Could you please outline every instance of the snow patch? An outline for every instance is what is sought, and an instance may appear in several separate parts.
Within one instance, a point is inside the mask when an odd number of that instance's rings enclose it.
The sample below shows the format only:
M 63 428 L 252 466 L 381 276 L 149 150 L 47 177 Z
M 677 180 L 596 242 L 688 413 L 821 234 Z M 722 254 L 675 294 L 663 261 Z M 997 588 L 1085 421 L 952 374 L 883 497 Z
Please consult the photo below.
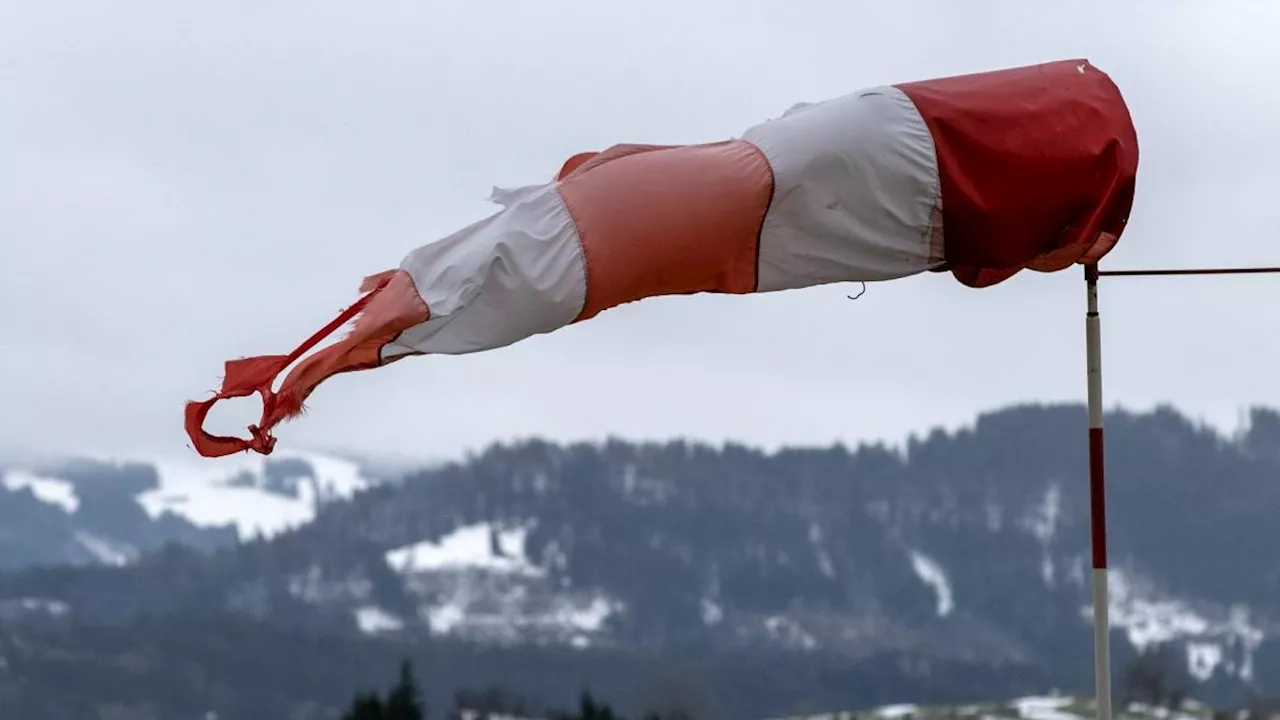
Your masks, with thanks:
M 701 617 L 705 625 L 717 625 L 723 618 L 724 614 L 723 610 L 719 604 L 709 599 L 704 598 L 701 603 Z
M 1046 552 L 1042 558 L 1041 565 L 1041 578 L 1046 586 L 1052 588 L 1054 585 L 1056 577 L 1055 570 L 1055 565 L 1052 557 Z
M 895 704 L 879 707 L 874 710 L 874 714 L 879 717 L 886 718 L 902 718 L 906 716 L 915 714 L 919 711 L 919 707 L 914 704 Z
M 1002 531 L 1003 525 L 1003 510 L 1000 506 L 993 503 L 988 503 L 985 507 L 985 514 L 986 526 L 989 531 L 994 533 Z
M 1156 644 L 1190 636 L 1198 636 L 1208 632 L 1210 625 L 1209 621 L 1178 600 L 1155 599 L 1153 589 L 1134 582 L 1122 571 L 1113 569 L 1109 573 L 1110 604 L 1109 611 L 1113 625 L 1124 629 L 1131 644 L 1140 652 Z
M 544 718 L 536 717 L 530 717 L 499 712 L 483 711 L 483 712 L 471 709 L 463 708 L 458 711 L 459 720 L 545 720 Z
M 1182 600 L 1159 597 L 1152 586 L 1116 568 L 1109 571 L 1110 598 L 1109 611 L 1113 626 L 1124 630 L 1130 643 L 1140 651 L 1161 643 L 1179 640 L 1195 641 L 1188 645 L 1188 670 L 1211 674 L 1219 666 L 1245 680 L 1253 678 L 1253 657 L 1264 638 L 1264 632 L 1251 622 L 1248 608 L 1240 606 L 1231 607 L 1225 620 L 1212 620 Z M 1238 650 L 1240 659 L 1238 664 L 1227 659 L 1227 650 Z M 1086 606 L 1081 609 L 1082 617 L 1091 618 L 1091 608 Z
M 500 640 L 516 640 L 523 629 L 566 637 L 579 648 L 590 644 L 589 635 L 600 632 L 609 618 L 621 608 L 621 604 L 599 594 L 586 598 L 558 597 L 543 605 L 531 607 L 526 592 L 518 587 L 499 594 L 477 594 L 471 586 L 463 584 L 434 602 L 421 608 L 419 613 L 427 622 L 433 632 L 441 634 L 474 634 Z
M 1080 720 L 1080 716 L 1062 711 L 1063 708 L 1071 705 L 1073 701 L 1071 697 L 1030 696 L 1014 700 L 1011 704 L 1017 709 L 1019 716 L 1025 720 Z
M 809 526 L 809 539 L 814 548 L 815 553 L 819 568 L 823 575 L 833 580 L 836 576 L 833 564 L 829 554 L 826 549 L 822 529 L 816 522 L 811 522 Z
M 524 552 L 528 527 L 497 528 L 493 523 L 483 522 L 458 528 L 438 540 L 424 541 L 389 551 L 386 555 L 387 562 L 394 569 L 402 573 L 409 573 L 469 568 L 536 576 L 543 575 L 545 571 L 530 561 Z
M 1061 515 L 1061 491 L 1058 483 L 1050 483 L 1046 489 L 1045 496 L 1039 504 L 1033 507 L 1029 514 L 1019 523 L 1038 540 L 1043 553 L 1040 570 L 1042 582 L 1051 589 L 1056 583 L 1056 569 L 1054 561 L 1050 553 L 1050 549 L 1056 536 Z
M 359 602 L 364 602 L 371 597 L 373 588 L 370 580 L 357 574 L 346 577 L 326 577 L 322 569 L 317 565 L 312 565 L 307 570 L 288 576 L 288 590 L 291 595 L 314 604 L 326 604 L 353 600 Z
M 482 522 L 460 527 L 435 540 L 419 542 L 389 551 L 386 555 L 388 566 L 405 577 L 407 590 L 419 600 L 417 614 L 433 633 L 500 643 L 527 641 L 534 638 L 584 647 L 591 645 L 594 635 L 603 631 L 611 617 L 623 609 L 623 604 L 596 590 L 571 590 L 565 576 L 554 577 L 544 568 L 534 564 L 526 554 L 525 541 L 531 525 Z M 542 558 L 564 564 L 564 554 L 558 549 Z
M 1058 483 L 1050 483 L 1046 489 L 1045 495 L 1040 504 L 1034 507 L 1021 524 L 1044 546 L 1048 545 L 1055 539 L 1061 512 L 1061 492 Z
M 1253 656 L 1265 637 L 1263 631 L 1250 622 L 1249 608 L 1241 606 L 1235 606 L 1231 610 L 1227 625 L 1227 631 L 1239 641 L 1243 647 L 1244 658 L 1239 673 L 1241 678 L 1248 680 L 1253 680 Z
M 556 613 L 559 624 L 588 632 L 597 632 L 603 628 L 605 622 L 615 610 L 615 604 L 601 596 L 597 596 L 584 608 L 566 607 Z
M 954 601 L 951 588 L 945 572 L 937 562 L 918 551 L 913 550 L 909 554 L 913 570 L 922 582 L 932 588 L 936 596 L 936 612 L 938 617 L 947 617 L 954 609 Z
M 459 603 L 446 603 L 445 604 L 429 608 L 426 613 L 426 619 L 432 631 L 442 634 L 448 634 L 455 631 L 466 621 L 467 617 L 465 610 Z
M 1206 681 L 1210 679 L 1222 663 L 1224 655 L 1222 647 L 1213 643 L 1191 642 L 1186 645 L 1188 671 L 1192 676 L 1201 681 Z
M 777 615 L 766 618 L 765 626 L 772 635 L 788 646 L 810 650 L 816 648 L 818 644 L 817 640 L 797 622 L 785 616 Z
M 356 621 L 359 628 L 365 634 L 377 634 L 387 632 L 394 632 L 403 629 L 404 624 L 399 618 L 379 607 L 370 605 L 357 608 L 354 612 Z
M 70 610 L 70 606 L 66 602 L 54 599 L 31 597 L 24 598 L 0 599 L 0 618 L 20 616 L 32 613 L 40 612 L 57 617 L 65 616 Z
M 42 502 L 60 507 L 69 514 L 75 513 L 81 503 L 71 482 L 59 479 L 46 477 L 20 470 L 8 470 L 0 477 L 0 481 L 8 490 L 16 492 L 29 488 L 34 496 Z
M 131 546 L 105 539 L 84 531 L 76 531 L 73 536 L 76 542 L 98 561 L 104 564 L 118 566 L 126 565 L 137 557 L 137 550 Z
M 159 479 L 159 486 L 138 496 L 138 502 L 153 520 L 166 512 L 185 518 L 196 526 L 207 527 L 234 525 L 240 538 L 245 541 L 259 534 L 269 537 L 313 520 L 319 505 L 337 499 L 346 498 L 374 483 L 363 475 L 356 463 L 321 455 L 278 451 L 269 458 L 255 455 L 233 456 L 212 463 L 187 460 L 152 460 Z M 236 481 L 247 474 L 257 481 L 267 476 L 267 463 L 287 459 L 305 461 L 314 470 L 314 478 L 298 484 L 295 497 L 273 492 L 262 482 L 243 483 Z

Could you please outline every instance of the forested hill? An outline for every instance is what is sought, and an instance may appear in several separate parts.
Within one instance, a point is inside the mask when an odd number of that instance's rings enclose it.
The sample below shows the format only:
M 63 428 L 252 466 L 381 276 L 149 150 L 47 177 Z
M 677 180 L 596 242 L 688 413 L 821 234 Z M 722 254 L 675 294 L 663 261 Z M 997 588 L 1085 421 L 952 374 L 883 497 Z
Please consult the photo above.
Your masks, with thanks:
M 987 414 L 962 431 L 929 433 L 900 447 L 791 449 L 770 453 L 733 445 L 602 443 L 565 446 L 535 441 L 494 446 L 475 456 L 318 504 L 312 520 L 266 537 L 210 550 L 169 546 L 118 566 L 40 567 L 0 575 L 0 621 L 27 634 L 63 632 L 57 628 L 164 623 L 170 633 L 235 616 L 273 630 L 259 634 L 303 632 L 376 647 L 416 647 L 429 637 L 510 657 L 472 679 L 516 683 L 552 667 L 538 657 L 598 657 L 597 673 L 611 667 L 610 688 L 643 688 L 672 657 L 720 694 L 733 683 L 754 683 L 759 715 L 907 700 L 947 700 L 947 692 L 979 699 L 1052 689 L 1088 691 L 1090 683 L 1088 512 L 1083 409 L 1070 406 L 1021 406 Z M 1247 686 L 1265 690 L 1280 681 L 1280 562 L 1270 550 L 1280 546 L 1280 414 L 1258 409 L 1240 437 L 1225 437 L 1167 409 L 1144 414 L 1114 413 L 1107 418 L 1116 663 L 1120 667 L 1140 648 L 1170 641 L 1198 694 L 1235 700 Z M 155 662 L 202 664 L 203 643 L 174 641 Z M 1 651 L 34 662 L 39 649 Z M 863 697 L 873 685 L 897 696 Z

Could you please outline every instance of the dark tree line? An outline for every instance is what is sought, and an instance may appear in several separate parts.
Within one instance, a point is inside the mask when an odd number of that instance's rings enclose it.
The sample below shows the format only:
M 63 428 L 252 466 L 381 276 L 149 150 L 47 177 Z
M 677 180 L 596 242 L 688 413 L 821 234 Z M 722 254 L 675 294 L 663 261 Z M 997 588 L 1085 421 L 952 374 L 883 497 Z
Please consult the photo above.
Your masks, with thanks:
M 426 714 L 421 694 L 414 679 L 411 661 L 405 660 L 401 664 L 398 678 L 388 691 L 384 699 L 375 692 L 365 691 L 357 694 L 341 720 L 425 720 Z M 491 687 L 482 691 L 462 691 L 456 694 L 454 704 L 448 720 L 488 720 L 494 717 L 525 719 L 531 717 L 524 698 L 509 693 L 498 687 Z M 608 704 L 597 699 L 587 690 L 580 695 L 577 708 L 573 710 L 554 710 L 541 715 L 548 720 L 626 720 Z M 663 712 L 648 712 L 638 720 L 698 720 L 693 714 L 679 709 Z
M 401 663 L 399 676 L 383 700 L 374 692 L 359 693 L 354 700 L 350 710 L 342 716 L 342 720 L 425 720 L 425 713 L 421 696 L 413 677 L 411 662 L 406 660 Z

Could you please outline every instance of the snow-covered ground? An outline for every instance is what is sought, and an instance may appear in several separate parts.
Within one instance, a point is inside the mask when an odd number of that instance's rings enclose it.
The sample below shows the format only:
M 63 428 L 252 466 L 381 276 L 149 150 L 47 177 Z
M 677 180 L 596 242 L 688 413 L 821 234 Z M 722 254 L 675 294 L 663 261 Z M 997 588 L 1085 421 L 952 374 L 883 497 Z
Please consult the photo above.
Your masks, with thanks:
M 388 565 L 406 578 L 409 589 L 418 597 L 418 615 L 435 633 L 461 635 L 503 642 L 532 636 L 551 637 L 580 648 L 590 645 L 612 615 L 623 610 L 622 605 L 599 591 L 564 587 L 552 582 L 547 569 L 534 562 L 526 553 L 525 542 L 530 526 L 526 523 L 498 523 L 482 522 L 461 526 L 437 539 L 426 540 L 389 551 L 386 555 Z M 357 611 L 357 622 L 366 633 L 380 633 L 402 620 L 363 608 Z
M 355 462 L 324 454 L 282 451 L 267 457 L 246 454 L 212 461 L 196 457 L 178 459 L 129 457 L 115 458 L 91 458 L 92 462 L 118 466 L 128 463 L 152 466 L 157 472 L 159 486 L 136 495 L 135 499 L 153 520 L 167 511 L 201 527 L 234 525 L 242 540 L 259 534 L 269 536 L 310 521 L 321 503 L 348 497 L 376 482 Z M 73 515 L 82 504 L 75 483 L 57 476 L 57 469 L 36 472 L 20 466 L 0 470 L 0 487 L 14 492 L 29 491 L 38 499 Z M 88 540 L 81 541 L 91 553 L 102 555 L 103 547 Z M 296 466 L 298 477 L 281 477 L 282 471 Z M 268 478 L 269 463 L 274 463 L 273 478 Z
M 370 635 L 402 630 L 404 624 L 401 619 L 377 606 L 367 605 L 356 608 L 355 615 L 357 624 L 361 631 Z
M 458 528 L 438 540 L 420 542 L 387 552 L 387 562 L 392 568 L 405 573 L 469 568 L 534 575 L 543 575 L 543 570 L 535 565 L 526 557 L 524 549 L 528 528 L 522 526 L 502 528 L 489 523 L 479 523 Z
M 93 459 L 108 465 L 131 463 L 150 465 L 157 471 L 160 486 L 137 495 L 136 499 L 152 518 L 167 512 L 183 517 L 198 526 L 235 525 L 242 539 L 258 534 L 271 535 L 305 522 L 314 517 L 317 506 L 325 501 L 348 497 L 374 483 L 354 462 L 327 455 L 284 451 L 275 453 L 269 458 L 253 455 L 231 457 L 212 462 L 200 458 L 174 459 L 129 458 Z M 0 472 L 0 486 L 11 491 L 30 490 L 36 498 L 71 514 L 78 510 L 81 502 L 73 483 L 45 471 L 38 473 L 27 469 L 11 467 Z M 315 478 L 297 477 L 296 492 L 292 495 L 273 491 L 265 480 L 267 463 L 295 459 L 311 467 Z
M 198 526 L 235 525 L 241 539 L 248 539 L 258 534 L 270 536 L 310 521 L 321 503 L 350 496 L 371 484 L 354 462 L 313 454 L 278 452 L 267 458 L 253 454 L 221 459 L 215 464 L 198 458 L 184 461 L 155 461 L 160 486 L 139 496 L 138 501 L 152 518 L 168 512 L 181 516 Z M 264 481 L 267 461 L 284 459 L 303 460 L 312 467 L 315 474 L 314 481 L 299 478 L 294 497 L 269 489 Z
M 121 527 L 118 538 L 105 529 L 100 516 L 87 516 L 86 498 L 112 496 L 114 501 L 134 501 L 143 513 L 138 517 L 121 521 L 136 523 L 174 515 L 202 528 L 233 528 L 238 538 L 268 537 L 309 522 L 325 502 L 344 499 L 376 483 L 404 473 L 367 473 L 358 462 L 323 453 L 282 451 L 267 457 L 246 454 L 212 461 L 193 456 L 176 458 L 100 457 L 42 460 L 24 466 L 12 462 L 0 468 L 0 495 L 25 494 L 66 515 L 62 536 L 49 538 L 50 547 L 67 547 L 67 562 L 96 562 L 111 565 L 125 565 L 139 556 L 139 549 L 129 543 L 133 538 L 148 536 L 146 529 Z M 155 486 L 141 490 L 151 483 L 147 470 L 155 470 Z
M 1115 567 L 1108 572 L 1110 594 L 1109 613 L 1113 627 L 1124 631 L 1130 643 L 1141 651 L 1161 642 L 1186 641 L 1187 668 L 1197 680 L 1207 680 L 1220 671 L 1249 681 L 1253 676 L 1253 656 L 1265 637 L 1264 629 L 1251 619 L 1248 609 L 1244 607 L 1218 608 L 1196 606 L 1192 603 L 1165 595 L 1139 575 Z M 1081 609 L 1082 616 L 1091 617 L 1091 607 Z
M 913 704 L 888 705 L 866 710 L 847 710 L 802 716 L 792 716 L 773 720 L 854 720 L 872 718 L 879 720 L 1091 720 L 1096 717 L 1095 705 L 1090 698 L 1054 695 L 1021 697 L 1008 702 L 975 704 L 958 706 L 920 706 Z M 1177 711 L 1134 703 L 1126 706 L 1118 704 L 1114 709 L 1114 717 L 1118 720 L 1208 720 L 1211 714 L 1206 707 L 1189 702 Z

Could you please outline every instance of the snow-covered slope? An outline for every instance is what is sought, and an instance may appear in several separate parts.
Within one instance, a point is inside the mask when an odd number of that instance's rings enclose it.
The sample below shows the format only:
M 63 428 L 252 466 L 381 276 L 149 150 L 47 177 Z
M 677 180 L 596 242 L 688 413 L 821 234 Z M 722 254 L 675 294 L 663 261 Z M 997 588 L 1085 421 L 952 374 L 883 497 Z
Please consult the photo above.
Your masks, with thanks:
M 268 537 L 310 521 L 321 504 L 348 497 L 372 483 L 354 462 L 324 455 L 282 452 L 268 457 L 245 455 L 211 462 L 197 458 L 186 460 L 158 460 L 153 463 L 158 475 L 158 486 L 137 496 L 138 501 L 150 517 L 156 518 L 165 513 L 177 515 L 200 527 L 234 525 L 241 540 L 260 535 Z
M 460 526 L 438 538 L 414 542 L 385 552 L 385 564 L 402 582 L 408 606 L 398 610 L 378 604 L 370 577 L 328 574 L 317 564 L 289 578 L 287 587 L 293 596 L 314 604 L 342 604 L 349 608 L 357 627 L 366 634 L 379 635 L 409 630 L 496 643 L 531 641 L 557 642 L 583 648 L 607 640 L 608 619 L 625 610 L 625 605 L 599 588 L 573 587 L 555 575 L 555 559 L 544 555 L 540 562 L 529 556 L 526 544 L 530 523 L 480 522 Z
M 195 457 L 173 458 L 120 457 L 77 458 L 0 466 L 0 520 L 11 531 L 0 537 L 0 569 L 40 564 L 84 563 L 127 564 L 142 551 L 173 542 L 209 547 L 262 536 L 268 537 L 309 522 L 323 504 L 348 498 L 387 476 L 368 473 L 359 463 L 329 454 L 285 451 L 267 457 L 246 455 L 210 461 Z
M 74 487 L 70 482 L 56 478 L 39 475 L 25 470 L 15 469 L 0 474 L 0 485 L 12 492 L 20 492 L 27 488 L 35 498 L 44 503 L 62 508 L 67 513 L 74 513 L 78 508 L 80 502 Z
M 418 603 L 418 616 L 426 620 L 432 632 L 503 641 L 534 638 L 566 642 L 581 648 L 592 644 L 610 616 L 623 607 L 621 603 L 597 589 L 563 587 L 548 577 L 547 571 L 532 560 L 526 551 L 527 524 L 510 525 L 482 522 L 463 526 L 436 540 L 418 542 L 386 553 L 387 564 L 405 578 L 408 590 Z
M 1151 649 L 1161 643 L 1179 643 L 1185 652 L 1187 671 L 1197 680 L 1205 681 L 1220 673 L 1247 681 L 1254 681 L 1254 656 L 1267 634 L 1266 625 L 1251 617 L 1250 608 L 1242 605 L 1225 606 L 1218 603 L 1192 602 L 1159 592 L 1151 583 L 1141 576 L 1123 569 L 1112 569 L 1109 574 L 1111 598 L 1109 612 L 1113 627 L 1122 630 L 1132 646 L 1139 651 Z M 1091 613 L 1091 609 L 1083 608 L 1081 614 Z

